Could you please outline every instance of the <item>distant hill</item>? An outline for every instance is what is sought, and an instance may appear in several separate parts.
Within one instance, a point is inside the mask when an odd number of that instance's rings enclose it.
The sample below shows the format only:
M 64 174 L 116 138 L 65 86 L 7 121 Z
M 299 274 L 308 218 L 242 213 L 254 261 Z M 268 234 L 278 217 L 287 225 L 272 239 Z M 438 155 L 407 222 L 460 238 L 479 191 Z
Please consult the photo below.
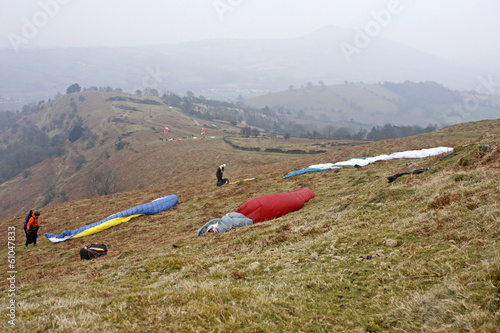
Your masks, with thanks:
M 34 148 L 29 150 L 23 145 L 23 155 L 17 157 L 15 161 L 23 161 L 24 156 L 29 159 L 40 154 L 38 146 L 43 148 L 58 144 L 58 151 L 16 177 L 1 184 L 0 189 L 2 212 L 8 213 L 27 207 L 91 196 L 90 182 L 95 175 L 106 170 L 113 170 L 107 177 L 123 190 L 143 187 L 155 182 L 177 179 L 180 166 L 186 172 L 198 170 L 200 165 L 182 164 L 182 146 L 188 145 L 193 136 L 199 135 L 203 126 L 207 126 L 207 136 L 220 136 L 223 132 L 224 125 L 212 128 L 184 115 L 177 109 L 170 108 L 157 97 L 101 92 L 86 92 L 69 94 L 43 104 L 23 114 L 23 118 L 3 134 L 4 142 L 12 142 L 21 141 L 29 144 L 29 133 L 42 133 L 38 136 L 48 135 L 49 144 L 45 146 L 40 145 L 35 141 L 30 144 Z M 217 160 L 211 165 L 202 166 L 203 170 L 216 169 Z M 167 124 L 170 130 L 168 135 L 164 134 L 164 128 Z M 190 138 L 183 143 L 176 140 L 184 138 Z M 166 140 L 175 137 L 175 142 Z M 198 156 L 202 159 L 203 153 L 199 152 Z M 11 196 L 14 190 L 17 196 Z
M 18 109 L 28 102 L 36 102 L 52 97 L 58 92 L 63 93 L 68 85 L 77 82 L 83 87 L 93 86 L 119 88 L 127 92 L 149 88 L 183 94 L 188 90 L 208 98 L 223 100 L 236 100 L 239 95 L 246 97 L 286 90 L 291 84 L 297 88 L 321 81 L 328 85 L 343 83 L 343 81 L 372 83 L 383 82 L 403 82 L 407 80 L 418 82 L 434 81 L 454 90 L 474 89 L 481 84 L 476 77 L 492 71 L 456 65 L 445 60 L 380 37 L 373 38 L 369 45 L 347 59 L 340 47 L 344 43 L 353 43 L 355 33 L 351 30 L 331 26 L 302 37 L 276 40 L 212 40 L 146 47 L 46 49 L 24 49 L 18 52 L 7 50 L 0 50 L 0 70 L 2 77 L 0 84 L 0 109 Z
M 251 97 L 244 100 L 245 105 L 257 108 L 267 108 L 300 119 L 305 122 L 329 123 L 338 127 L 343 126 L 354 128 L 361 126 L 383 125 L 389 123 L 397 125 L 416 125 L 425 126 L 429 124 L 445 125 L 485 119 L 497 119 L 500 115 L 500 97 L 474 94 L 452 90 L 434 82 L 413 82 L 407 81 L 403 83 L 389 83 L 371 84 L 349 83 L 338 85 L 311 85 L 299 88 L 291 87 L 286 91 Z

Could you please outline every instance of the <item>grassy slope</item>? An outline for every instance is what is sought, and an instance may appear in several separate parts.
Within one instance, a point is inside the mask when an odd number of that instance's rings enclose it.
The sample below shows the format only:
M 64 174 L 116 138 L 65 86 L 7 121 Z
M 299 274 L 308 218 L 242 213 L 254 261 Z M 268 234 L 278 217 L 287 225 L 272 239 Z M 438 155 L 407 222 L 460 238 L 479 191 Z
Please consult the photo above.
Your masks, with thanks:
M 417 137 L 386 141 L 264 166 L 254 165 L 226 172 L 234 180 L 257 174 L 260 179 L 216 189 L 211 178 L 186 175 L 179 181 L 156 187 L 54 205 L 44 209 L 41 221 L 47 231 L 55 233 L 96 221 L 113 213 L 151 200 L 165 194 L 176 193 L 180 203 L 170 210 L 151 216 L 144 216 L 95 235 L 54 245 L 41 235 L 38 248 L 21 250 L 24 236 L 20 227 L 21 214 L 1 220 L 0 238 L 6 240 L 7 226 L 17 225 L 16 283 L 17 321 L 14 331 L 44 331 L 71 332 L 96 330 L 115 331 L 269 331 L 418 331 L 494 331 L 498 325 L 500 275 L 498 238 L 499 226 L 500 120 L 457 125 Z M 299 210 L 277 219 L 222 233 L 194 237 L 195 231 L 209 220 L 234 210 L 245 201 L 262 194 L 290 191 L 305 186 L 311 188 L 317 196 Z M 333 162 L 348 158 L 444 145 L 465 147 L 456 157 L 443 161 L 438 157 L 421 160 L 398 160 L 381 162 L 359 169 L 350 168 L 280 179 L 287 172 L 319 162 Z M 106 243 L 110 251 L 107 257 L 81 262 L 78 255 L 79 248 L 93 242 Z M 386 177 L 397 172 L 432 165 L 429 171 L 388 184 Z M 478 144 L 493 142 L 491 152 L 479 154 Z M 386 246 L 386 239 L 397 240 L 397 247 Z M 241 153 L 241 162 L 252 155 Z M 2 327 L 10 329 L 4 317 Z M 1 268 L 4 275 L 8 269 L 4 264 Z
M 64 191 L 70 201 L 89 197 L 89 179 L 104 167 L 110 167 L 118 178 L 118 185 L 128 190 L 148 187 L 154 184 L 168 186 L 172 183 L 193 175 L 212 177 L 217 166 L 224 161 L 234 170 L 244 169 L 252 166 L 296 159 L 297 156 L 280 155 L 244 154 L 233 150 L 221 140 L 221 136 L 240 131 L 236 128 L 222 123 L 215 129 L 206 125 L 203 121 L 188 117 L 176 109 L 170 108 L 166 105 L 153 105 L 136 103 L 129 101 L 114 101 L 108 99 L 117 96 L 159 101 L 157 97 L 101 92 L 86 92 L 67 95 L 44 104 L 43 109 L 28 115 L 21 125 L 26 126 L 27 120 L 41 128 L 45 126 L 49 127 L 65 112 L 65 122 L 71 119 L 71 98 L 78 107 L 78 115 L 83 121 L 83 126 L 90 129 L 96 137 L 95 146 L 90 149 L 86 148 L 89 140 L 78 140 L 72 143 L 67 140 L 64 155 L 47 160 L 30 168 L 30 176 L 25 177 L 21 174 L 14 178 L 0 184 L 0 216 L 5 217 L 20 211 L 26 211 L 34 207 L 39 207 L 44 197 L 42 193 L 47 183 L 55 184 L 58 192 Z M 76 170 L 76 160 L 82 157 L 86 158 L 80 170 Z M 128 143 L 123 149 L 118 151 L 115 144 L 120 141 Z M 201 126 L 208 127 L 205 135 L 200 138 Z M 163 132 L 165 124 L 171 129 L 166 136 Z M 55 128 L 49 135 L 60 133 L 61 129 Z M 172 142 L 159 140 L 173 137 L 177 140 Z M 135 108 L 136 111 L 123 110 L 119 107 Z M 55 198 L 51 204 L 61 202 L 60 198 Z M 242 157 L 237 159 L 231 157 L 235 153 Z M 176 139 L 188 138 L 180 142 Z M 85 97 L 80 101 L 79 96 Z M 199 137 L 196 141 L 193 136 Z

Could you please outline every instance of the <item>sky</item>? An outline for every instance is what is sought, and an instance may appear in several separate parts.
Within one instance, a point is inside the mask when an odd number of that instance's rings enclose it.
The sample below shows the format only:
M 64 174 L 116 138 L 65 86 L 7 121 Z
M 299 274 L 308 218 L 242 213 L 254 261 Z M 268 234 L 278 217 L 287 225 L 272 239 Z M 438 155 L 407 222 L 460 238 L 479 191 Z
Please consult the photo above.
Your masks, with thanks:
M 492 58 L 500 55 L 500 1 L 496 0 L 267 0 L 36 0 L 0 0 L 0 48 L 21 50 L 25 48 L 143 46 L 220 38 L 263 39 L 291 38 L 308 34 L 324 26 L 333 25 L 357 31 L 370 32 L 374 35 L 394 40 L 440 57 L 451 59 L 482 58 Z

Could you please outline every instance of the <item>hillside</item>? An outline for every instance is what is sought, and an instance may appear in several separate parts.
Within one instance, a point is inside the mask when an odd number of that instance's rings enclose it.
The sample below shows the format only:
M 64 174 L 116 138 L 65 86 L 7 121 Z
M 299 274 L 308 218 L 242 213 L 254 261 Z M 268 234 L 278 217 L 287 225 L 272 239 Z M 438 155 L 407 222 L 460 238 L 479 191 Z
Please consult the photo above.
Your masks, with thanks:
M 230 121 L 203 120 L 187 114 L 178 108 L 171 106 L 158 97 L 99 91 L 87 91 L 65 95 L 38 105 L 19 114 L 9 127 L 0 131 L 0 147 L 7 150 L 9 161 L 4 156 L 0 168 L 0 179 L 4 180 L 0 185 L 0 218 L 23 211 L 65 201 L 87 198 L 96 194 L 95 181 L 104 177 L 112 188 L 97 188 L 108 192 L 139 189 L 161 184 L 165 186 L 177 181 L 196 176 L 213 180 L 215 171 L 220 164 L 226 163 L 231 171 L 240 171 L 250 177 L 256 176 L 252 168 L 257 165 L 264 165 L 295 159 L 300 155 L 263 153 L 247 154 L 240 158 L 242 152 L 232 148 L 223 141 L 223 136 L 239 135 L 240 128 L 230 125 Z M 318 149 L 314 145 L 322 140 L 308 140 L 262 137 L 255 145 L 267 148 Z M 329 146 L 321 149 L 337 150 L 337 147 Z M 32 166 L 26 161 L 36 159 L 36 163 Z M 18 173 L 11 173 L 15 166 L 19 169 Z M 166 125 L 169 129 L 168 134 L 163 133 Z M 23 164 L 30 166 L 21 172 Z M 206 128 L 205 134 L 201 135 L 202 128 Z
M 42 232 L 57 233 L 99 220 L 111 214 L 171 193 L 179 196 L 179 203 L 174 208 L 159 214 L 140 217 L 95 235 L 53 245 L 41 235 L 38 247 L 23 251 L 24 234 L 21 229 L 24 212 L 0 219 L 0 237 L 6 240 L 8 227 L 16 226 L 15 281 L 16 322 L 12 328 L 5 317 L 2 326 L 5 331 L 44 331 L 65 332 L 103 330 L 108 332 L 163 331 L 218 331 L 321 332 L 344 331 L 356 332 L 417 331 L 435 332 L 466 331 L 494 332 L 498 326 L 500 282 L 499 230 L 500 120 L 460 124 L 418 136 L 332 150 L 319 155 L 306 155 L 285 160 L 261 160 L 263 155 L 245 151 L 231 151 L 231 166 L 226 172 L 233 180 L 257 175 L 257 180 L 216 188 L 211 166 L 193 174 L 191 165 L 210 155 L 215 164 L 230 152 L 216 140 L 205 140 L 202 150 L 193 143 L 182 147 L 183 161 L 173 172 L 157 168 L 175 178 L 147 188 L 51 205 L 41 210 Z M 235 210 L 239 205 L 259 195 L 290 191 L 308 186 L 316 196 L 299 210 L 279 218 L 219 234 L 206 234 L 197 238 L 194 232 L 208 221 Z M 454 146 L 456 155 L 444 159 L 440 156 L 419 160 L 398 160 L 379 162 L 359 169 L 351 168 L 313 173 L 282 179 L 287 172 L 313 164 L 436 146 Z M 78 254 L 81 247 L 94 242 L 105 243 L 110 251 L 108 256 L 89 261 L 80 261 Z M 423 174 L 402 177 L 388 185 L 387 176 L 423 166 L 431 168 Z M 157 144 L 157 133 L 151 135 L 150 145 Z M 5 277 L 9 268 L 4 264 L 1 269 Z M 142 173 L 136 173 L 134 179 L 140 181 Z M 8 249 L 2 249 L 2 256 L 7 257 Z M 1 291 L 7 295 L 5 284 Z
M 368 84 L 356 83 L 336 85 L 313 85 L 306 87 L 297 87 L 284 91 L 251 97 L 244 100 L 245 105 L 257 108 L 269 107 L 276 112 L 289 113 L 302 122 L 329 123 L 337 127 L 345 126 L 354 129 L 364 126 L 382 125 L 390 123 L 397 125 L 413 125 L 426 126 L 430 124 L 447 125 L 485 119 L 496 119 L 500 113 L 500 97 L 478 95 L 450 90 L 434 82 L 424 82 L 416 83 L 408 81 L 400 84 L 390 83 Z

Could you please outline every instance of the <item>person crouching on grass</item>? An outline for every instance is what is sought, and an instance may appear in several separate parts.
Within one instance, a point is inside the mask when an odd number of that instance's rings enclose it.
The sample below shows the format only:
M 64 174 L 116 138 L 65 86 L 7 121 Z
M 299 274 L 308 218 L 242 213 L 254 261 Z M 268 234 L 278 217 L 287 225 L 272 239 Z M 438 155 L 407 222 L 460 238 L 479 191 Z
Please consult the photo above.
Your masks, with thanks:
M 35 247 L 36 245 L 37 247 L 37 233 L 39 228 L 38 223 L 38 219 L 40 215 L 40 212 L 36 211 L 31 216 L 28 221 L 26 225 L 25 234 L 26 232 L 26 242 L 24 248 L 27 249 L 29 244 L 33 243 Z
M 224 169 L 226 166 L 226 164 L 221 164 L 223 165 L 220 165 L 216 172 L 217 182 L 217 186 L 220 186 L 229 183 L 229 182 L 228 178 L 223 178 Z

